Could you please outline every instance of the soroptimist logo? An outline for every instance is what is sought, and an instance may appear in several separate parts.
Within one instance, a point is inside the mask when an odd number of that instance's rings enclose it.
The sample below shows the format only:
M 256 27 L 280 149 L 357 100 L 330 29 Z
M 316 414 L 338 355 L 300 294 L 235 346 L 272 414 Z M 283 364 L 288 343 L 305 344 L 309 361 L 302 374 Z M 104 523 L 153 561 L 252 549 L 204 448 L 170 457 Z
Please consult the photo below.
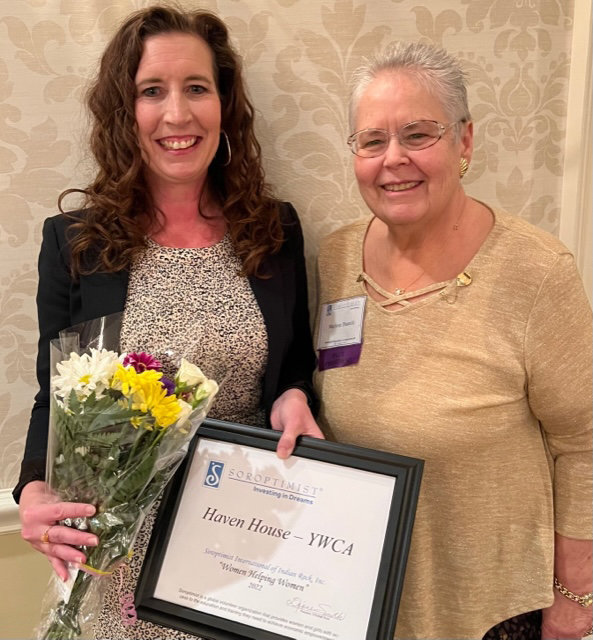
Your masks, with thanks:
M 208 467 L 203 484 L 205 486 L 211 488 L 218 488 L 220 484 L 224 467 L 224 463 L 217 461 L 212 460 L 209 463 Z

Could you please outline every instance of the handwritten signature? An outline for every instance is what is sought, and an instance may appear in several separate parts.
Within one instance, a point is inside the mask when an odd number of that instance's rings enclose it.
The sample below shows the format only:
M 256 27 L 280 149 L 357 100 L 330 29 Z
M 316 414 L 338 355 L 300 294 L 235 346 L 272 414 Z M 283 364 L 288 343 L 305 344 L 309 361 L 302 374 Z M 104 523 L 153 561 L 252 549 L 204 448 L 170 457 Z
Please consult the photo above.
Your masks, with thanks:
M 346 614 L 341 611 L 334 610 L 332 606 L 326 603 L 312 604 L 298 597 L 294 597 L 287 600 L 287 605 L 295 609 L 303 614 L 327 620 L 336 620 L 340 621 L 346 619 Z

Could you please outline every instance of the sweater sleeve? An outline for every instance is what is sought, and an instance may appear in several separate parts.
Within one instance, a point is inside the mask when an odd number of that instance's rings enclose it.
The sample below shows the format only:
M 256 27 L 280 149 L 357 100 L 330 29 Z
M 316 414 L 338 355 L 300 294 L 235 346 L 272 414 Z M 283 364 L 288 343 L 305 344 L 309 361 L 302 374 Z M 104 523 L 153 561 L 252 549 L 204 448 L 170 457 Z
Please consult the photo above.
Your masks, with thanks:
M 528 396 L 531 409 L 540 422 L 543 434 L 553 461 L 555 530 L 565 536 L 584 539 L 592 538 L 592 405 L 591 400 L 592 378 L 592 340 L 591 309 L 571 254 L 563 253 L 555 261 L 541 285 L 528 320 L 525 339 L 525 349 L 528 380 Z
M 36 300 L 37 304 L 39 333 L 38 351 L 36 368 L 39 390 L 35 397 L 31 415 L 19 480 L 13 492 L 14 499 L 18 502 L 23 488 L 28 482 L 45 479 L 46 460 L 49 414 L 50 341 L 57 336 L 59 331 L 70 325 L 70 291 L 71 279 L 63 252 L 65 242 L 55 218 L 48 218 L 43 225 L 42 242 L 38 262 L 38 287 Z

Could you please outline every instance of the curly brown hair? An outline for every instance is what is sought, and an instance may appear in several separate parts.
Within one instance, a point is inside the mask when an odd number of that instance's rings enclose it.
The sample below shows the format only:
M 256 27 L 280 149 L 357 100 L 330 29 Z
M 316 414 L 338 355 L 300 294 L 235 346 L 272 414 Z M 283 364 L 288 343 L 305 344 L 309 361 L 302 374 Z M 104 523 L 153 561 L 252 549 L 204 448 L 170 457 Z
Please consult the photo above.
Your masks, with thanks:
M 157 223 L 158 212 L 145 179 L 135 117 L 135 78 L 146 38 L 165 33 L 195 34 L 207 43 L 213 54 L 214 74 L 221 103 L 221 127 L 227 135 L 232 151 L 230 162 L 224 142 L 219 148 L 208 170 L 208 192 L 220 202 L 234 248 L 241 261 L 243 275 L 260 275 L 262 259 L 278 251 L 283 241 L 278 205 L 265 181 L 261 160 L 261 148 L 254 134 L 254 111 L 243 82 L 240 59 L 230 43 L 227 27 L 214 13 L 202 10 L 188 11 L 170 6 L 152 6 L 129 15 L 109 43 L 102 56 L 98 73 L 87 94 L 87 104 L 93 119 L 89 146 L 99 167 L 94 180 L 86 189 L 67 189 L 59 197 L 60 212 L 64 197 L 73 192 L 84 194 L 83 213 L 70 213 L 74 221 L 70 227 L 71 267 L 74 276 L 100 271 L 113 272 L 128 268 L 134 259 L 144 251 L 147 231 Z

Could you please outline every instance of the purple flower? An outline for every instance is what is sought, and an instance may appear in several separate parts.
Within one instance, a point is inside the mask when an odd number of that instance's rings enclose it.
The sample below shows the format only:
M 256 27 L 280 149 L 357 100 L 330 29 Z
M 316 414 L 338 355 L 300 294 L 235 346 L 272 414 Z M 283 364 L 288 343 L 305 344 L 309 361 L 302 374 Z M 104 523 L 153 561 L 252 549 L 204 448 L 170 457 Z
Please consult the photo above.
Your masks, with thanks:
M 126 355 L 123 362 L 123 366 L 132 366 L 138 374 L 148 370 L 153 370 L 160 371 L 162 365 L 158 360 L 151 355 L 143 352 L 138 353 L 131 353 Z
M 175 385 L 174 381 L 170 380 L 164 376 L 162 377 L 161 377 L 160 381 L 165 390 L 167 394 L 167 395 L 171 395 L 174 393 L 175 389 Z

